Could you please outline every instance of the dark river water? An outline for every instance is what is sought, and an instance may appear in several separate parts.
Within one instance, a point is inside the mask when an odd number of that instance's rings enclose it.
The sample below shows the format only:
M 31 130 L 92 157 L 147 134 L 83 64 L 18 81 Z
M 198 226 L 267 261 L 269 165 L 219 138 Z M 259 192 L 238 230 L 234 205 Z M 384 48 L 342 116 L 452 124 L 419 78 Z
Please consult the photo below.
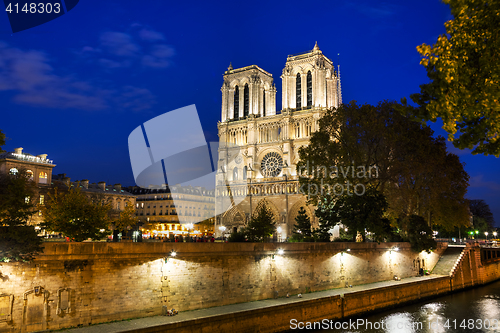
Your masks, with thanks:
M 435 299 L 365 316 L 343 321 L 336 321 L 324 320 L 316 324 L 318 329 L 300 329 L 300 327 L 307 327 L 307 323 L 292 323 L 290 332 L 357 332 L 361 333 L 366 332 L 408 333 L 419 332 L 465 332 L 469 333 L 476 332 L 500 332 L 500 281 L 485 286 L 457 293 Z

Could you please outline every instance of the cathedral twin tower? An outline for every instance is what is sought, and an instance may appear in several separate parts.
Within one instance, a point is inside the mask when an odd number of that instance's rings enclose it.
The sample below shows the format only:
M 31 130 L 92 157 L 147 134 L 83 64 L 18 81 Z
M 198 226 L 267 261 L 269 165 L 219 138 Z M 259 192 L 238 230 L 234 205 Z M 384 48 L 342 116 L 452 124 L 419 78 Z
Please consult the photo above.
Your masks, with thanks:
M 272 75 L 255 65 L 234 69 L 231 65 L 225 73 L 222 88 L 222 110 L 221 121 L 218 125 L 219 141 L 224 144 L 219 147 L 218 171 L 216 189 L 216 211 L 218 215 L 216 231 L 233 232 L 245 226 L 252 214 L 263 204 L 272 211 L 279 228 L 275 236 L 280 240 L 286 239 L 290 234 L 294 224 L 294 220 L 300 207 L 304 207 L 314 222 L 313 207 L 307 206 L 304 195 L 299 193 L 297 169 L 298 151 L 300 147 L 308 144 L 311 133 L 318 129 L 318 120 L 328 108 L 337 107 L 342 103 L 341 96 L 340 78 L 331 61 L 325 56 L 316 44 L 311 51 L 288 56 L 282 75 L 282 109 L 280 113 L 276 113 L 276 90 Z

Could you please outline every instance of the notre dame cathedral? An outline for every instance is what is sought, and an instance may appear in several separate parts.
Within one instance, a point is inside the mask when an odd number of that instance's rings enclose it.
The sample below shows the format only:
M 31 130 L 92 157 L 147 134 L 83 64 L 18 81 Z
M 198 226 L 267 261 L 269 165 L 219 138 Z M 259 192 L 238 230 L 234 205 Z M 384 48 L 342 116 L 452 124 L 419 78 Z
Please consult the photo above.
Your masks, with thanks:
M 254 212 L 264 204 L 273 212 L 277 225 L 277 239 L 282 242 L 291 234 L 299 208 L 304 207 L 313 225 L 317 225 L 317 220 L 314 215 L 314 207 L 306 204 L 306 196 L 300 193 L 296 166 L 299 160 L 298 151 L 300 147 L 308 144 L 311 133 L 318 129 L 318 121 L 327 108 L 338 107 L 342 102 L 339 72 L 335 68 L 331 60 L 326 57 L 316 44 L 311 51 L 288 56 L 281 76 L 282 82 L 282 102 L 283 108 L 280 113 L 276 111 L 276 90 L 272 75 L 255 65 L 235 69 L 230 65 L 223 77 L 222 94 L 222 113 L 218 128 L 219 139 L 218 168 L 216 179 L 216 214 L 218 214 L 215 230 L 217 234 L 234 232 L 245 226 Z

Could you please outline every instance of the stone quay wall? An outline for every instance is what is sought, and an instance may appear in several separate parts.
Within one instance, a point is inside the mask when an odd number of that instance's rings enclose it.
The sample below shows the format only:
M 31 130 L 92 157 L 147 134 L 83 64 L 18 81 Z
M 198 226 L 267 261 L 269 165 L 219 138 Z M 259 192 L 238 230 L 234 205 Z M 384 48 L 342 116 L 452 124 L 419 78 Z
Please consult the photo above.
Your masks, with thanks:
M 89 243 L 46 243 L 44 251 L 32 263 L 2 263 L 0 267 L 0 332 L 31 332 L 41 330 L 51 330 L 161 314 L 163 306 L 183 311 L 251 301 L 296 294 L 389 280 L 396 276 L 403 278 L 417 275 L 418 268 L 432 269 L 447 246 L 443 244 L 431 254 L 412 252 L 408 243 L 165 243 L 113 243 L 93 242 Z M 285 251 L 282 255 L 278 254 L 278 249 Z

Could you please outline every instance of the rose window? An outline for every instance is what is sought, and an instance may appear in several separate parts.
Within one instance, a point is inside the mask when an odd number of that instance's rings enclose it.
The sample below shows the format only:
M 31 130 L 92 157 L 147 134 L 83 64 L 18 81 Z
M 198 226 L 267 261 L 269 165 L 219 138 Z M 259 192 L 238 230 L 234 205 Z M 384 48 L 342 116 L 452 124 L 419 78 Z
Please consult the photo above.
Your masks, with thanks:
M 261 165 L 261 170 L 262 174 L 266 177 L 274 177 L 278 176 L 281 172 L 283 163 L 282 157 L 277 153 L 276 152 L 273 152 L 266 154 L 262 160 Z

